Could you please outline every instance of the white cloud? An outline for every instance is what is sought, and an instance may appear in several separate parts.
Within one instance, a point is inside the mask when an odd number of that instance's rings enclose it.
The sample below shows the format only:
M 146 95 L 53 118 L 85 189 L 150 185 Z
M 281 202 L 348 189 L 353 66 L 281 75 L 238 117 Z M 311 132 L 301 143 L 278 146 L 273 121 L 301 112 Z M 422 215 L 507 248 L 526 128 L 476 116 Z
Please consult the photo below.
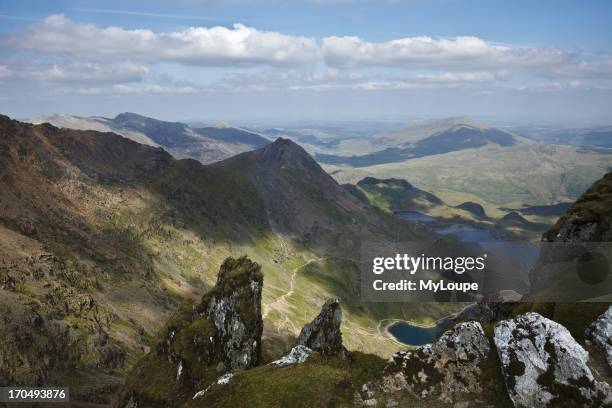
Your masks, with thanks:
M 61 15 L 51 15 L 42 22 L 31 26 L 21 31 L 10 34 L 4 39 L 5 43 L 12 47 L 45 53 L 66 55 L 91 60 L 107 60 L 126 59 L 143 62 L 176 62 L 204 66 L 263 65 L 299 65 L 320 59 L 320 51 L 314 39 L 286 35 L 276 32 L 262 31 L 236 23 L 232 28 L 220 27 L 190 27 L 179 31 L 158 33 L 147 29 L 138 29 L 130 30 L 117 27 L 100 28 L 94 25 L 75 22 Z
M 594 79 L 612 79 L 612 57 L 604 58 L 600 60 L 587 60 L 578 62 L 573 64 L 569 64 L 556 67 L 552 70 L 552 74 L 557 76 L 579 78 L 583 79 L 587 78 Z
M 454 67 L 459 68 L 519 66 L 525 67 L 558 64 L 572 58 L 572 53 L 555 48 L 533 47 L 514 47 L 491 43 L 472 36 L 463 36 L 450 39 L 435 39 L 427 36 L 415 37 L 407 37 L 379 43 L 368 42 L 353 36 L 338 37 L 334 36 L 323 39 L 322 50 L 326 63 L 331 66 L 342 67 L 362 65 L 411 67 L 417 67 L 426 65 L 432 68 Z
M 400 38 L 384 42 L 370 42 L 358 37 L 325 37 L 319 42 L 313 38 L 260 30 L 240 24 L 231 27 L 190 27 L 175 31 L 157 32 L 147 29 L 128 29 L 117 27 L 100 27 L 71 20 L 61 15 L 52 15 L 25 28 L 0 35 L 0 46 L 13 59 L 2 61 L 0 68 L 0 80 L 4 86 L 11 84 L 16 88 L 30 86 L 38 92 L 104 94 L 182 94 L 202 92 L 256 92 L 274 90 L 364 90 L 456 88 L 491 88 L 504 81 L 503 87 L 516 89 L 600 86 L 611 84 L 600 79 L 612 79 L 612 57 L 605 55 L 591 55 L 551 47 L 513 46 L 489 42 L 473 36 L 438 39 L 426 36 Z M 224 71 L 213 67 L 232 68 L 233 73 L 220 78 Z M 48 89 L 41 86 L 41 82 L 49 82 Z
M 499 70 L 495 72 L 486 71 L 466 72 L 446 72 L 439 74 L 417 74 L 416 79 L 424 82 L 435 83 L 457 83 L 484 82 L 488 82 L 510 78 L 511 72 L 507 70 Z
M 192 94 L 205 91 L 205 88 L 193 85 L 169 84 L 139 83 L 132 84 L 117 84 L 110 87 L 83 87 L 76 89 L 76 93 L 87 95 L 118 94 Z
M 40 81 L 80 83 L 84 82 L 91 83 L 120 83 L 140 81 L 151 75 L 152 71 L 147 66 L 128 61 L 113 63 L 87 63 L 73 62 L 65 63 L 19 62 L 11 61 L 7 66 L 0 66 L 0 78 L 5 78 L 18 79 L 28 81 Z

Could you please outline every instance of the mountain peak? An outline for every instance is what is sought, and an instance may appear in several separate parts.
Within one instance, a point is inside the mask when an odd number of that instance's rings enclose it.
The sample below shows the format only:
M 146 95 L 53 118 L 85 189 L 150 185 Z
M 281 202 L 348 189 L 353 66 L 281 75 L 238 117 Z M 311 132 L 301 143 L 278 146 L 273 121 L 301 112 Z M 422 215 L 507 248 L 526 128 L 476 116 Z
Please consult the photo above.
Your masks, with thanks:
M 184 123 L 176 122 L 165 121 L 149 117 L 135 113 L 131 112 L 125 112 L 117 115 L 112 121 L 116 124 L 129 127 L 131 126 L 140 127 L 148 125 L 156 125 L 170 127 L 186 128 L 187 127 Z
M 299 145 L 289 139 L 283 138 L 277 138 L 274 142 L 263 148 L 254 152 L 254 153 L 258 153 L 256 158 L 257 162 L 264 164 L 271 164 L 283 166 L 294 166 L 299 165 L 318 166 L 312 157 Z
M 150 119 L 145 116 L 136 113 L 130 112 L 122 112 L 124 113 L 117 114 L 114 119 L 116 121 L 121 121 L 137 119 Z

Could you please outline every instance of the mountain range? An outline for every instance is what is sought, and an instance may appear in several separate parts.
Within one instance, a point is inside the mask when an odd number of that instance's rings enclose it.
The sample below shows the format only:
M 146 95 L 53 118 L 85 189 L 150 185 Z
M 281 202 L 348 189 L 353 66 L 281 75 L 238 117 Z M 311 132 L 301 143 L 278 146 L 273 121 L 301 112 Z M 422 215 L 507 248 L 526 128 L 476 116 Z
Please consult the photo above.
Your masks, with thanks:
M 595 180 L 609 171 L 612 160 L 612 151 L 533 140 L 520 134 L 466 118 L 453 118 L 417 123 L 403 129 L 376 134 L 368 138 L 353 138 L 343 139 L 333 148 L 311 150 L 317 159 L 330 174 L 341 183 L 355 184 L 365 177 L 374 177 L 380 179 L 405 179 L 418 188 L 433 194 L 452 206 L 457 206 L 465 202 L 473 202 L 481 205 L 490 216 L 500 218 L 508 213 L 507 208 L 519 209 L 534 206 L 548 206 L 574 201 Z M 545 212 L 532 213 L 534 222 L 551 222 L 555 220 Z
M 356 386 L 373 380 L 384 367 L 384 359 L 403 347 L 380 328 L 389 318 L 428 324 L 459 310 L 462 305 L 423 303 L 362 303 L 359 292 L 360 245 L 363 238 L 382 242 L 421 241 L 431 242 L 443 239 L 429 230 L 390 215 L 396 204 L 440 206 L 443 200 L 400 179 L 365 179 L 352 188 L 339 185 L 300 145 L 282 137 L 262 147 L 207 165 L 193 158 L 178 159 L 161 147 L 160 142 L 179 146 L 191 139 L 174 139 L 174 133 L 194 131 L 184 125 L 145 120 L 129 115 L 116 119 L 124 129 L 146 128 L 154 145 L 140 143 L 112 132 L 58 127 L 45 123 L 35 125 L 0 117 L 0 384 L 66 384 L 74 400 L 108 404 L 143 356 L 160 351 L 160 335 L 176 313 L 190 313 L 184 302 L 199 302 L 205 294 L 218 293 L 231 297 L 217 270 L 242 270 L 243 261 L 226 264 L 227 257 L 249 256 L 259 267 L 246 269 L 265 282 L 259 293 L 261 323 L 253 325 L 260 348 L 242 383 L 246 392 L 255 389 L 259 373 L 270 373 L 278 382 L 266 397 L 275 402 L 281 393 L 278 387 L 302 384 L 305 377 L 293 377 L 257 364 L 281 358 L 302 335 L 327 299 L 342 298 L 342 343 L 356 367 L 340 357 L 331 368 L 325 360 L 314 359 L 300 370 L 309 378 L 324 378 L 328 401 L 351 402 Z M 609 199 L 605 182 L 581 199 L 587 215 L 597 208 L 599 217 L 608 223 L 607 201 L 600 207 L 600 198 Z M 208 322 L 195 319 L 182 344 L 161 350 L 191 354 L 192 343 L 207 340 L 196 331 Z M 495 396 L 502 384 L 495 358 L 485 365 L 492 374 L 486 396 Z M 240 394 L 237 390 L 231 399 L 215 387 L 209 397 L 231 405 Z M 532 305 L 521 311 L 537 310 L 564 323 L 573 317 L 544 312 L 545 306 Z M 582 325 L 595 319 L 602 308 L 583 307 Z M 455 209 L 479 217 L 480 207 L 470 203 Z M 226 369 L 206 365 L 206 382 Z M 214 344 L 222 348 L 231 343 L 222 334 Z M 191 398 L 192 387 L 182 388 L 181 398 Z M 574 336 L 585 327 L 567 323 Z M 455 240 L 448 240 L 446 248 L 463 249 Z M 217 348 L 211 363 L 226 359 Z M 369 391 L 359 390 L 361 400 L 371 399 Z M 227 138 L 253 137 L 232 131 Z M 360 196 L 357 192 L 386 204 L 388 208 Z M 172 364 L 173 379 L 183 371 Z M 415 402 L 413 393 L 399 400 Z M 323 396 L 314 388 L 309 398 Z M 215 315 L 207 312 L 206 321 L 215 321 Z M 249 312 L 238 306 L 240 317 Z M 305 345 L 315 350 L 317 342 Z
M 145 145 L 113 133 L 55 127 L 47 123 L 34 125 L 0 117 L 0 292 L 1 339 L 0 356 L 0 378 L 4 384 L 67 384 L 73 398 L 106 403 L 136 359 L 151 348 L 151 339 L 184 300 L 199 298 L 214 285 L 216 272 L 226 257 L 246 254 L 263 266 L 266 283 L 262 295 L 264 354 L 269 358 L 283 351 L 327 297 L 344 298 L 346 344 L 353 349 L 389 355 L 398 344 L 378 329 L 380 319 L 407 318 L 430 322 L 458 309 L 452 304 L 363 304 L 359 299 L 359 247 L 362 236 L 381 241 L 434 239 L 434 234 L 380 212 L 358 200 L 333 180 L 302 148 L 287 139 L 279 139 L 264 147 L 208 166 L 192 159 L 176 159 L 162 148 Z
M 239 153 L 262 147 L 268 144 L 270 140 L 250 131 L 227 125 L 210 126 L 193 128 L 183 123 L 163 121 L 132 113 L 121 113 L 114 118 L 94 117 L 82 117 L 66 115 L 54 115 L 33 119 L 31 123 L 49 123 L 59 127 L 84 130 L 94 130 L 119 134 L 137 142 L 153 146 L 162 147 L 177 158 L 192 158 L 200 161 L 205 164 L 225 159 Z

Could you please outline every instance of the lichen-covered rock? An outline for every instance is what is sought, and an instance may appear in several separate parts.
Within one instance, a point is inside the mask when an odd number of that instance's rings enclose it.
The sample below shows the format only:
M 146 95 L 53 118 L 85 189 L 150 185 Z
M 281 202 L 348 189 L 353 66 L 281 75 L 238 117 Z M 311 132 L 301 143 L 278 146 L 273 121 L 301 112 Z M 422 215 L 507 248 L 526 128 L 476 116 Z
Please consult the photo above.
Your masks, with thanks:
M 306 347 L 301 345 L 297 345 L 290 350 L 286 355 L 279 359 L 271 363 L 277 366 L 283 366 L 293 364 L 297 364 L 305 362 L 310 356 L 312 350 Z
M 219 272 L 215 288 L 203 298 L 200 311 L 214 324 L 214 334 L 211 341 L 212 357 L 215 362 L 222 362 L 227 370 L 242 369 L 253 367 L 259 363 L 261 356 L 261 338 L 263 327 L 263 323 L 261 315 L 261 299 L 263 279 L 259 265 L 243 257 L 239 259 L 229 258 L 225 260 Z
M 304 346 L 320 353 L 325 356 L 340 355 L 343 357 L 347 355 L 347 351 L 343 345 L 341 330 L 342 316 L 340 301 L 339 299 L 331 299 L 326 301 L 317 317 L 310 323 L 304 326 L 300 333 L 296 343 L 297 346 Z
M 374 384 L 366 385 L 361 389 L 366 392 L 364 397 L 370 399 L 375 396 L 382 400 L 381 393 L 389 396 L 398 393 L 408 392 L 422 399 L 438 399 L 447 403 L 459 401 L 469 393 L 476 402 L 482 391 L 481 373 L 483 365 L 490 356 L 490 345 L 479 322 L 470 321 L 458 324 L 452 329 L 444 333 L 435 343 L 422 346 L 413 351 L 401 351 L 392 356 L 381 380 Z
M 204 390 L 219 378 L 229 381 L 232 370 L 252 368 L 261 362 L 261 338 L 263 327 L 261 312 L 261 301 L 263 278 L 260 266 L 245 257 L 237 258 L 227 258 L 221 266 L 215 287 L 203 297 L 199 304 L 183 309 L 168 323 L 156 348 L 141 360 L 127 377 L 126 384 L 120 394 L 118 406 L 124 406 L 131 401 L 139 406 L 155 407 L 168 406 L 168 401 L 177 406 L 191 398 L 200 390 Z
M 585 332 L 585 338 L 595 344 L 604 354 L 607 360 L 609 366 L 612 370 L 612 306 L 611 306 L 589 326 Z
M 612 394 L 608 384 L 596 381 L 587 365 L 588 353 L 574 339 L 565 327 L 536 313 L 528 313 L 512 319 L 499 322 L 494 328 L 494 340 L 502 366 L 502 370 L 509 395 L 515 406 L 520 407 L 573 406 L 603 406 L 612 404 Z

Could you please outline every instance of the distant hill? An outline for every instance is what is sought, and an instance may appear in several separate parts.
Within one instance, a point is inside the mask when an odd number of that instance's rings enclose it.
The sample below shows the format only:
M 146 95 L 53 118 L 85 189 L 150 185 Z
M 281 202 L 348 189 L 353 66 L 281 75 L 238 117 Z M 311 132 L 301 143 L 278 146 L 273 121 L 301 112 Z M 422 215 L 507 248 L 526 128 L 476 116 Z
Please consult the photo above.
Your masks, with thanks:
M 368 204 L 373 205 L 387 212 L 392 213 L 399 211 L 421 211 L 431 206 L 443 205 L 443 203 L 439 198 L 432 194 L 415 187 L 405 180 L 392 178 L 390 179 L 379 179 L 372 177 L 366 177 L 358 182 L 356 185 L 348 184 L 342 185 L 348 191 L 362 201 Z
M 34 119 L 31 123 L 42 123 L 47 122 L 59 127 L 83 130 L 96 130 L 116 133 L 140 143 L 162 147 L 178 158 L 193 158 L 205 164 L 225 159 L 239 153 L 255 149 L 266 145 L 269 140 L 255 133 L 229 126 L 217 127 L 207 127 L 194 129 L 183 123 L 163 121 L 133 113 L 126 112 L 118 115 L 114 118 L 94 117 L 82 117 L 66 115 L 55 115 Z
M 486 213 L 484 209 L 480 204 L 472 202 L 465 202 L 461 204 L 456 207 L 470 212 L 471 213 L 480 217 L 486 217 Z
M 525 127 L 522 131 L 531 138 L 535 140 L 551 143 L 566 144 L 577 146 L 612 149 L 612 126 L 593 126 L 595 127 L 573 128 L 537 128 Z
M 226 126 L 208 126 L 210 127 L 196 128 L 195 131 L 200 134 L 223 142 L 241 144 L 253 146 L 258 148 L 263 147 L 270 143 L 271 141 L 263 137 L 258 134 L 238 128 Z
M 468 149 L 477 149 L 492 144 L 504 147 L 513 146 L 522 141 L 519 137 L 503 130 L 490 127 L 481 127 L 460 123 L 418 139 L 414 134 L 410 134 L 410 138 L 402 139 L 402 132 L 396 132 L 389 136 L 379 136 L 372 139 L 372 145 L 379 146 L 380 150 L 362 155 L 343 156 L 331 154 L 317 154 L 315 158 L 323 164 L 346 165 L 357 167 L 362 167 L 399 162 L 406 160 L 436 155 Z

